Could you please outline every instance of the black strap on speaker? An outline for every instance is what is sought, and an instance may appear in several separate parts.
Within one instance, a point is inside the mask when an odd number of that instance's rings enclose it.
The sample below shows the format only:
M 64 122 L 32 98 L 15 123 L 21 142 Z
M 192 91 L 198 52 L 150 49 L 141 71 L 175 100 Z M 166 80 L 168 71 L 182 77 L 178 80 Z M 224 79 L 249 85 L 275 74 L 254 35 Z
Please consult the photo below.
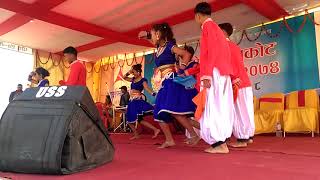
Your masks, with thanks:
M 87 115 L 88 115 L 94 124 L 97 125 L 98 129 L 102 132 L 109 142 L 113 147 L 114 148 L 113 144 L 109 137 L 109 133 L 107 132 L 105 128 L 103 128 L 101 124 L 99 124 L 97 120 L 94 117 L 88 110 L 88 108 L 84 105 L 80 103 L 76 103 L 86 114 Z

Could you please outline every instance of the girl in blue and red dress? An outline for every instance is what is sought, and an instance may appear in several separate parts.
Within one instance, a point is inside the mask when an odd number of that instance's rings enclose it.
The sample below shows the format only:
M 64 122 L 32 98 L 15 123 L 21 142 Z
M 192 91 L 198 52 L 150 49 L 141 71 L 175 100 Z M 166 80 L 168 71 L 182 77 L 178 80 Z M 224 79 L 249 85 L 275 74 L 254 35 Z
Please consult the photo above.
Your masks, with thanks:
M 183 62 L 177 61 L 176 70 L 178 74 L 178 76 L 182 77 L 186 77 L 191 76 L 195 79 L 196 84 L 194 86 L 197 90 L 198 91 L 200 90 L 199 81 L 198 77 L 199 78 L 198 74 L 200 71 L 200 67 L 198 62 L 194 59 L 193 58 L 195 52 L 192 46 L 184 46 L 184 49 L 191 54 L 191 56 L 188 62 Z M 179 57 L 180 59 L 182 58 L 180 57 Z
M 197 90 L 196 92 L 198 93 L 200 88 L 199 83 L 199 78 L 198 73 L 200 72 L 200 68 L 199 63 L 192 58 L 194 56 L 195 52 L 192 46 L 184 46 L 184 49 L 190 53 L 191 55 L 189 62 L 185 62 L 186 66 L 185 68 L 181 69 L 180 67 L 181 61 L 177 67 L 177 70 L 178 76 L 183 77 L 188 77 L 192 76 L 196 81 L 196 83 L 193 88 L 196 88 Z M 199 133 L 200 125 L 198 121 L 195 121 L 193 115 L 191 118 L 190 116 L 190 121 L 191 125 L 195 128 L 195 130 L 199 136 Z M 187 130 L 186 133 L 187 139 L 184 141 L 188 143 L 190 136 L 190 135 Z M 195 93 L 194 96 L 190 97 L 192 100 L 196 95 Z
M 178 74 L 184 76 L 192 76 L 196 79 L 196 83 L 195 87 L 198 91 L 199 93 L 200 87 L 199 82 L 200 82 L 198 74 L 199 74 L 200 70 L 199 62 L 196 61 L 193 57 L 195 53 L 195 51 L 192 46 L 186 46 L 183 48 L 191 54 L 191 59 L 185 64 L 187 64 L 186 68 L 182 69 L 179 70 Z
M 151 41 L 157 48 L 157 53 L 155 59 L 156 66 L 160 70 L 161 74 L 162 82 L 162 86 L 159 91 L 156 98 L 156 103 L 154 111 L 154 115 L 155 121 L 158 121 L 161 128 L 165 136 L 166 140 L 159 148 L 165 148 L 170 147 L 175 145 L 175 142 L 172 136 L 168 123 L 172 121 L 173 117 L 188 130 L 191 135 L 191 140 L 190 138 L 189 144 L 194 145 L 199 141 L 199 138 L 195 132 L 187 116 L 194 114 L 195 110 L 195 105 L 192 101 L 192 97 L 194 97 L 197 92 L 195 89 L 187 89 L 182 85 L 174 82 L 173 80 L 176 75 L 175 69 L 176 55 L 181 57 L 184 62 L 189 62 L 191 55 L 187 51 L 176 46 L 176 43 L 171 27 L 166 23 L 154 25 L 151 30 Z M 181 65 L 185 67 L 187 65 L 183 64 Z
M 160 132 L 160 130 L 155 127 L 151 124 L 150 123 L 143 120 L 143 116 L 149 113 L 152 113 L 154 109 L 152 105 L 147 102 L 146 101 L 143 97 L 142 91 L 145 90 L 149 93 L 155 96 L 155 94 L 152 89 L 148 86 L 148 82 L 147 79 L 143 78 L 141 75 L 142 71 L 142 67 L 141 64 L 137 64 L 132 67 L 132 69 L 125 75 L 124 79 L 130 82 L 131 82 L 130 101 L 127 108 L 127 121 L 129 125 L 129 126 L 132 130 L 134 135 L 131 139 L 131 140 L 139 138 L 139 135 L 135 127 L 135 123 L 138 122 L 146 127 L 153 130 L 155 135 L 151 138 L 156 138 Z M 132 78 L 128 77 L 131 73 L 133 76 Z

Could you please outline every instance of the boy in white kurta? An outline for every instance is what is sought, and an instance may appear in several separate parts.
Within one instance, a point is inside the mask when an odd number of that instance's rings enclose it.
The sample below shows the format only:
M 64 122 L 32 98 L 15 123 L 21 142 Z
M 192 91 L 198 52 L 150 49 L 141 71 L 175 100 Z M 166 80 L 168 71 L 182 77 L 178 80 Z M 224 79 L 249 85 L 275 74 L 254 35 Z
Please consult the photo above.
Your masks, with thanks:
M 229 151 L 225 141 L 232 135 L 233 115 L 233 94 L 231 81 L 231 77 L 233 73 L 231 62 L 229 46 L 224 34 L 217 24 L 211 19 L 211 8 L 209 4 L 205 2 L 201 2 L 194 9 L 196 22 L 201 25 L 202 31 L 200 49 L 200 77 L 202 88 L 207 88 L 207 95 L 205 109 L 200 120 L 200 130 L 201 138 L 206 142 L 212 146 L 204 151 L 208 153 L 228 153 Z
M 233 147 L 246 147 L 248 143 L 252 143 L 255 129 L 254 116 L 253 93 L 250 80 L 244 66 L 243 55 L 242 57 L 241 49 L 234 43 L 229 40 L 229 38 L 233 32 L 233 26 L 229 23 L 218 24 L 223 31 L 228 41 L 229 46 L 231 54 L 231 58 L 233 66 L 233 70 L 238 74 L 240 79 L 239 92 L 235 102 L 235 117 L 233 127 L 233 135 L 237 138 L 237 142 L 230 144 Z

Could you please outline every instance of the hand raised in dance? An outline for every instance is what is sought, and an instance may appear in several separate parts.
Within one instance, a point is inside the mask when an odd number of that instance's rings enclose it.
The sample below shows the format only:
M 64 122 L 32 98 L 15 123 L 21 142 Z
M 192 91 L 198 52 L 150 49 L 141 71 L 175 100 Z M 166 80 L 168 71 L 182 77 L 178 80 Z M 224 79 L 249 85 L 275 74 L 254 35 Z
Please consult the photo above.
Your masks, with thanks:
M 211 81 L 208 79 L 203 79 L 202 81 L 203 83 L 203 87 L 206 88 L 210 88 L 211 86 Z
M 151 39 L 151 33 L 147 31 L 140 31 L 138 35 L 138 38 L 141 39 L 147 39 L 147 40 Z
M 234 78 L 236 79 L 232 80 L 232 85 L 235 86 L 240 87 L 241 83 L 241 82 L 240 78 Z

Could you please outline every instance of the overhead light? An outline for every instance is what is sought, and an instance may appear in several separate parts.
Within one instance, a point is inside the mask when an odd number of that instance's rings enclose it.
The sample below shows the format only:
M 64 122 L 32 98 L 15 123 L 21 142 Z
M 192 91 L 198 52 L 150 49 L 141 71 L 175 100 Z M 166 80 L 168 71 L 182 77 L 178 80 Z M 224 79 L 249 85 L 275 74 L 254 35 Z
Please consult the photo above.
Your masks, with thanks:
M 32 23 L 35 21 L 33 20 L 28 21 Z

